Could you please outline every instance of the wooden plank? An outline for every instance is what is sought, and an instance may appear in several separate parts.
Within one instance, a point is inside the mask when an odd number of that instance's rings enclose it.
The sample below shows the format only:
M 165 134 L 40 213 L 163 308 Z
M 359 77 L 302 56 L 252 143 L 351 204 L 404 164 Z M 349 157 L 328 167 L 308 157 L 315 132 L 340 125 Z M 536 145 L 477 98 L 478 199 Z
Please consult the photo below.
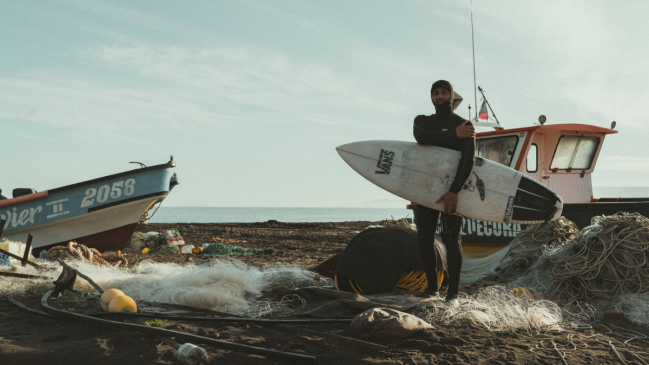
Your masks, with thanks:
M 13 254 L 13 253 L 0 249 L 0 253 L 1 253 L 5 254 L 22 262 L 23 258 L 19 256 Z M 37 264 L 30 261 L 26 261 L 26 263 L 32 266 L 40 269 L 41 267 L 41 266 Z
M 28 234 L 25 251 L 23 258 L 21 261 L 21 266 L 25 267 L 28 260 L 29 255 L 33 237 L 31 234 Z
M 0 276 L 15 277 L 19 278 L 34 279 L 49 279 L 49 278 L 41 276 L 25 274 L 10 272 L 0 271 Z

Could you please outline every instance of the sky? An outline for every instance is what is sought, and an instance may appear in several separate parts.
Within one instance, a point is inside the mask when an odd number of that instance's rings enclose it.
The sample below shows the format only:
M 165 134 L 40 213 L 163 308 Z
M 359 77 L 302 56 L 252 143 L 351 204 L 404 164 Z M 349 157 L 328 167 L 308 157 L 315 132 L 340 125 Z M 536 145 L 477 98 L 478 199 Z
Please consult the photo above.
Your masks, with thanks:
M 467 103 L 473 104 L 473 75 L 470 1 L 453 0 L 405 1 L 223 1 L 3 1 L 0 6 L 0 128 L 3 154 L 0 183 L 5 195 L 18 186 L 46 190 L 135 168 L 131 160 L 153 165 L 167 162 L 173 154 L 180 183 L 165 201 L 165 206 L 327 207 L 405 204 L 402 200 L 373 185 L 349 168 L 335 151 L 335 147 L 350 142 L 379 139 L 413 141 L 412 122 L 416 115 L 434 113 L 429 94 L 431 82 L 446 78 L 465 99 L 456 112 L 468 118 Z M 649 187 L 649 134 L 646 123 L 649 77 L 649 32 L 644 24 L 649 8 L 648 2 L 474 0 L 473 9 L 477 85 L 482 87 L 501 124 L 507 128 L 531 126 L 544 113 L 548 123 L 581 123 L 607 127 L 615 120 L 619 134 L 607 136 L 592 181 L 596 187 Z

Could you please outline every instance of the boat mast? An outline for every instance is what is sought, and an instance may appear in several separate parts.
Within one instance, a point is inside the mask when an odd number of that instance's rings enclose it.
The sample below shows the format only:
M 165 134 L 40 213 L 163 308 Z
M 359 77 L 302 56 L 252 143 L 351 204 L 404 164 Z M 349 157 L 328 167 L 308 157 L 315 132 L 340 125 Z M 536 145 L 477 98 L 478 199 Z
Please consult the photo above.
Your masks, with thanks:
M 475 59 L 474 35 L 473 26 L 473 13 L 472 0 L 470 0 L 471 16 L 471 23 L 472 39 L 472 43 L 473 65 L 474 87 L 474 98 L 476 109 L 477 107 L 477 93 L 476 89 L 477 85 L 476 80 Z M 477 112 L 476 114 L 476 120 L 477 118 Z
M 501 127 L 499 122 L 487 100 L 481 88 L 477 86 L 476 78 L 475 57 L 474 33 L 473 20 L 473 11 L 472 0 L 470 0 L 471 20 L 472 45 L 473 65 L 474 87 L 474 95 L 475 107 L 477 108 L 477 93 L 476 89 L 480 91 L 489 109 L 494 117 L 496 121 L 495 125 L 491 123 L 485 122 L 478 122 L 479 109 L 477 109 L 476 109 L 474 122 L 472 123 L 476 126 L 488 126 L 492 127 L 497 130 L 505 129 Z M 469 116 L 470 114 L 470 105 L 469 107 Z

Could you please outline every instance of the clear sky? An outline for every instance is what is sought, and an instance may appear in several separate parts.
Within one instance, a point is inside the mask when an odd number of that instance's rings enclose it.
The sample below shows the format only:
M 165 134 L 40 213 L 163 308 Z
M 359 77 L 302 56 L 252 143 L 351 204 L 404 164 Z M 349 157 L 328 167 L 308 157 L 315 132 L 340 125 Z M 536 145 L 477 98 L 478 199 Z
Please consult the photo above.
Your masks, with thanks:
M 173 155 L 181 183 L 167 199 L 166 206 L 357 206 L 380 199 L 401 205 L 401 200 L 366 181 L 346 165 L 335 151 L 335 146 L 360 140 L 385 139 L 412 141 L 412 121 L 416 115 L 434 113 L 429 94 L 431 82 L 447 78 L 465 99 L 457 113 L 467 117 L 467 103 L 474 104 L 469 1 L 254 1 L 98 1 L 64 0 L 56 1 L 3 1 L 0 5 L 0 125 L 3 155 L 0 182 L 6 196 L 16 186 L 45 190 L 131 169 L 130 160 L 159 165 Z M 649 6 L 647 1 L 567 1 L 473 0 L 477 78 L 503 126 L 508 128 L 530 126 L 544 113 L 550 123 L 584 123 L 607 127 L 615 120 L 620 133 L 607 137 L 593 179 L 595 186 L 649 186 L 649 150 L 646 124 L 649 94 L 649 32 L 645 24 Z

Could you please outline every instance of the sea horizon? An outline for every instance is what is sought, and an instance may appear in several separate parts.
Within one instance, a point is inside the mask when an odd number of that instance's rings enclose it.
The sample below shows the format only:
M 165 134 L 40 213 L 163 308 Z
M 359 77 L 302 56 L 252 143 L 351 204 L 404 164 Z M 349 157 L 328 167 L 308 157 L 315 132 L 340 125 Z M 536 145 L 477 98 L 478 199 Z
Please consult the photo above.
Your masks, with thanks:
M 267 207 L 160 207 L 148 223 L 248 223 L 265 222 L 271 220 L 275 220 L 279 222 L 303 222 L 307 223 L 322 222 L 371 221 L 412 218 L 413 214 L 411 210 L 406 209 L 406 203 L 401 208 L 393 207 Z

